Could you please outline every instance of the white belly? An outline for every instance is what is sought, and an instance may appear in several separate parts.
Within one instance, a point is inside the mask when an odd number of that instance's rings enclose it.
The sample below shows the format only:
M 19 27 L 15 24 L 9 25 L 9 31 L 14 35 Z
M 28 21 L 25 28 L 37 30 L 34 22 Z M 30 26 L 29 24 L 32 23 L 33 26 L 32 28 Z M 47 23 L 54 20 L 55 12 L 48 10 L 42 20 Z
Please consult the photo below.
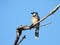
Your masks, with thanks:
M 36 24 L 38 22 L 38 18 L 37 17 L 33 17 L 32 20 L 32 24 Z

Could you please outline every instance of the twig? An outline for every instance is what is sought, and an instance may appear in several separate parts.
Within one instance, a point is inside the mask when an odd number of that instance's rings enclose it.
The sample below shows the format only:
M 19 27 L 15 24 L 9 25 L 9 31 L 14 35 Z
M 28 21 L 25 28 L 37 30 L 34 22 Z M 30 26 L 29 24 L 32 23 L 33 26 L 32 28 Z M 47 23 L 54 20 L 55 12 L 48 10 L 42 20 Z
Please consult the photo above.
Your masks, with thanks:
M 55 13 L 60 7 L 60 4 L 58 4 L 49 14 L 42 18 L 39 22 L 41 22 L 47 18 L 48 17 Z
M 17 44 L 18 45 L 26 38 L 26 36 L 25 34 L 22 38 Z
M 41 27 L 46 26 L 50 24 L 51 24 L 53 23 L 48 23 L 40 26 Z

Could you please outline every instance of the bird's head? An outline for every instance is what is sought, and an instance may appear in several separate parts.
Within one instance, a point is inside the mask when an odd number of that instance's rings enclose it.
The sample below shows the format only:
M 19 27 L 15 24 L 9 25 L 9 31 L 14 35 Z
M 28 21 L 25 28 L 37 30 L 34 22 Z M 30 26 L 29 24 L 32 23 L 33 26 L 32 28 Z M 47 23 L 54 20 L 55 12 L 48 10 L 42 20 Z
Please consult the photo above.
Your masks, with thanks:
M 39 15 L 37 14 L 39 13 L 35 12 L 30 13 L 34 16 Z

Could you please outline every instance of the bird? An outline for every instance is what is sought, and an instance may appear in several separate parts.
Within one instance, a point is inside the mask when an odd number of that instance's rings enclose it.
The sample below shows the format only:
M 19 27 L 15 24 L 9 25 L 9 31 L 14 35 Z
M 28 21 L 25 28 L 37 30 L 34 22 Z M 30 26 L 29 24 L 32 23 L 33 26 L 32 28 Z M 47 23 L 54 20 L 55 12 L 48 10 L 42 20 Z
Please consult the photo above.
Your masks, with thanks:
M 33 12 L 31 13 L 32 15 L 32 25 L 35 25 L 36 24 L 36 26 L 34 26 L 35 30 L 35 39 L 38 39 L 39 37 L 39 31 L 40 21 L 37 25 L 36 23 L 41 19 L 40 18 L 37 12 Z

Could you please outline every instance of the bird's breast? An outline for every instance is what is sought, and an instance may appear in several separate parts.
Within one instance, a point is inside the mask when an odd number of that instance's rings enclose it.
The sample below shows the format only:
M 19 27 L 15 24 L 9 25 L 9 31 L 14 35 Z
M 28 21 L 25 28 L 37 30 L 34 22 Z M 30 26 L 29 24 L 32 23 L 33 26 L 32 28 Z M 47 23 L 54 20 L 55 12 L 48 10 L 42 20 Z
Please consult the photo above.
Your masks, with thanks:
M 38 18 L 36 17 L 32 17 L 32 24 L 36 24 L 38 22 Z

